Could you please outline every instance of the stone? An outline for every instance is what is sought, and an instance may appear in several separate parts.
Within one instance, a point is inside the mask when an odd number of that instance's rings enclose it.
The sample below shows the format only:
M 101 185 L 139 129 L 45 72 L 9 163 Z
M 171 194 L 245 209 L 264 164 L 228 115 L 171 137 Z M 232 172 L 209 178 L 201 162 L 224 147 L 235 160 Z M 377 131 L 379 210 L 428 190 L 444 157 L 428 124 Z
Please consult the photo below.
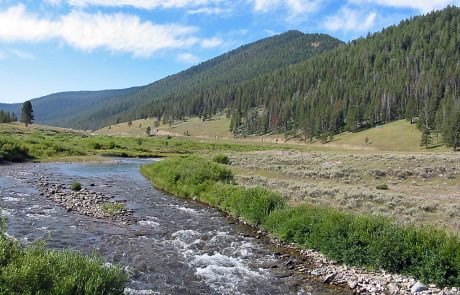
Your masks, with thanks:
M 419 281 L 417 281 L 411 288 L 411 293 L 415 294 L 420 292 L 428 290 L 428 289 L 424 284 Z
M 351 289 L 355 289 L 358 283 L 357 281 L 350 281 L 349 280 L 348 285 Z
M 325 284 L 329 284 L 333 281 L 337 274 L 338 273 L 332 273 L 328 275 L 324 278 L 323 283 Z
M 400 290 L 398 286 L 394 283 L 389 283 L 391 284 L 388 284 L 387 288 L 390 294 L 398 294 Z

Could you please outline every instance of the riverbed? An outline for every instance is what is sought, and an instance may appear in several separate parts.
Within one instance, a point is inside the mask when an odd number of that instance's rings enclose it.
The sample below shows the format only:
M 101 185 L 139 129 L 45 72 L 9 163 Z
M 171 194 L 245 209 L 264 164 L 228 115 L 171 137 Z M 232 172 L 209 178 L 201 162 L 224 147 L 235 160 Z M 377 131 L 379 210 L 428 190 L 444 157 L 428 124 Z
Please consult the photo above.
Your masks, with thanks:
M 0 166 L 0 207 L 3 215 L 8 216 L 8 233 L 26 245 L 39 240 L 46 240 L 47 246 L 55 249 L 70 248 L 89 254 L 94 252 L 103 257 L 106 262 L 120 265 L 132 275 L 126 289 L 126 294 L 352 294 L 349 290 L 325 285 L 294 269 L 289 251 L 270 244 L 256 232 L 214 209 L 196 202 L 180 199 L 155 189 L 139 172 L 140 165 L 150 163 L 156 159 L 118 159 L 101 163 L 29 163 Z M 107 219 L 91 217 L 67 210 L 40 193 L 37 182 L 44 178 L 53 184 L 70 189 L 71 182 L 78 181 L 85 188 L 109 196 L 115 201 L 124 202 L 127 208 L 132 210 L 134 223 L 120 224 Z

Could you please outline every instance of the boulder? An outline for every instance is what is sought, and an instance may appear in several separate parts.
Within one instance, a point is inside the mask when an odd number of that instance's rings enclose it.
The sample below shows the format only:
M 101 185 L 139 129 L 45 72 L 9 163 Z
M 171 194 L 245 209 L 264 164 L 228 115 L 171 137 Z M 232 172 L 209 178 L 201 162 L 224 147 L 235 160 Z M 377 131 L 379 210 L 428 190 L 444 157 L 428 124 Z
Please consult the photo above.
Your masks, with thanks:
M 412 286 L 411 291 L 411 293 L 415 294 L 423 291 L 428 290 L 428 289 L 424 284 L 419 281 L 418 281 Z

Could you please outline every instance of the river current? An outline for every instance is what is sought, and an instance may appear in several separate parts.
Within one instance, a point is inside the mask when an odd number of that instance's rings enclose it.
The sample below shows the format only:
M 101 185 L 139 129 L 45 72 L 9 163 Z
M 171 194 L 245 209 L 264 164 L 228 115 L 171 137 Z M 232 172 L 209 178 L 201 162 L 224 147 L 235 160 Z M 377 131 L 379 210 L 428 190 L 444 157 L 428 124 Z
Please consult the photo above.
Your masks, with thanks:
M 291 269 L 282 250 L 258 238 L 257 233 L 227 217 L 219 211 L 195 202 L 177 198 L 155 189 L 139 172 L 139 166 L 155 160 L 149 159 L 118 159 L 105 163 L 57 163 L 0 165 L 0 207 L 3 215 L 8 216 L 8 234 L 26 244 L 42 239 L 46 240 L 48 247 L 57 249 L 68 248 L 88 253 L 96 252 L 109 263 L 119 264 L 132 274 L 126 290 L 126 294 L 351 294 L 347 290 L 330 287 L 314 281 Z M 39 193 L 35 184 L 40 176 L 45 176 L 53 182 L 69 187 L 74 180 L 79 181 L 83 187 L 112 196 L 116 200 L 125 200 L 128 208 L 132 209 L 137 222 L 131 225 L 121 226 L 111 222 L 67 211 Z

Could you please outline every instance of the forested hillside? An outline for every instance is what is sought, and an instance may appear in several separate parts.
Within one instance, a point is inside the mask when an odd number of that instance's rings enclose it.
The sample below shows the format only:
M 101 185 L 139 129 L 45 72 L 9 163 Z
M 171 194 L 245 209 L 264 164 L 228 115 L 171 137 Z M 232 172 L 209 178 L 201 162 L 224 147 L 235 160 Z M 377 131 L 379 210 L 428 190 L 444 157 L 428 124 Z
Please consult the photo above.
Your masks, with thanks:
M 404 21 L 398 25 L 389 27 L 382 31 L 357 40 L 294 66 L 259 77 L 221 95 L 228 98 L 228 105 L 233 117 L 231 128 L 237 134 L 278 131 L 301 130 L 306 138 L 320 137 L 325 140 L 332 135 L 345 130 L 353 131 L 402 118 L 418 123 L 423 132 L 422 144 L 428 144 L 436 133 L 442 134 L 447 145 L 460 146 L 460 107 L 459 94 L 460 70 L 460 8 L 450 7 L 445 9 Z
M 460 146 L 460 105 L 458 89 L 460 76 L 460 8 L 450 7 L 443 10 L 412 18 L 378 32 L 331 50 L 327 50 L 338 45 L 339 41 L 323 35 L 306 35 L 293 31 L 246 46 L 173 76 L 152 84 L 134 95 L 117 101 L 111 100 L 100 106 L 98 111 L 86 115 L 76 124 L 89 128 L 99 127 L 104 124 L 146 117 L 162 118 L 166 122 L 181 119 L 187 116 L 199 116 L 204 120 L 225 109 L 232 118 L 231 129 L 237 135 L 260 133 L 300 131 L 305 139 L 320 138 L 326 142 L 333 135 L 346 130 L 353 131 L 404 118 L 418 124 L 424 133 L 420 144 L 429 146 L 433 137 L 441 135 L 449 146 Z M 309 58 L 320 51 L 324 53 Z M 297 49 L 304 49 L 301 55 Z
M 68 118 L 75 116 L 88 109 L 110 98 L 119 96 L 132 94 L 139 91 L 140 87 L 127 88 L 129 89 L 113 90 L 90 91 L 60 92 L 31 100 L 35 117 L 35 122 L 43 124 L 66 127 L 65 122 L 68 122 Z M 0 110 L 13 113 L 20 116 L 21 112 L 22 103 L 14 104 L 0 104 Z
M 147 117 L 157 117 L 166 120 L 180 119 L 186 116 L 198 115 L 207 118 L 226 107 L 233 97 L 227 95 L 231 89 L 237 87 L 245 81 L 287 66 L 301 62 L 315 55 L 339 46 L 342 42 L 327 35 L 317 34 L 306 34 L 296 31 L 290 31 L 283 34 L 268 38 L 246 45 L 184 71 L 150 84 L 135 94 L 111 99 L 99 104 L 98 108 L 91 108 L 84 113 L 68 119 L 65 125 L 85 129 L 95 129 L 112 124 L 118 121 L 122 122 Z

